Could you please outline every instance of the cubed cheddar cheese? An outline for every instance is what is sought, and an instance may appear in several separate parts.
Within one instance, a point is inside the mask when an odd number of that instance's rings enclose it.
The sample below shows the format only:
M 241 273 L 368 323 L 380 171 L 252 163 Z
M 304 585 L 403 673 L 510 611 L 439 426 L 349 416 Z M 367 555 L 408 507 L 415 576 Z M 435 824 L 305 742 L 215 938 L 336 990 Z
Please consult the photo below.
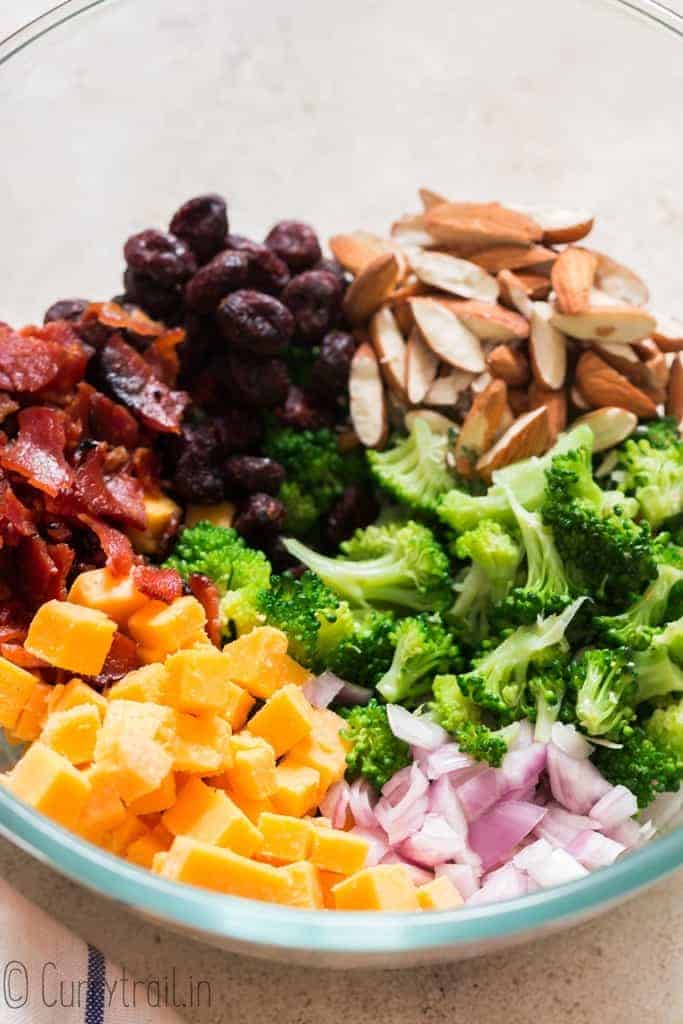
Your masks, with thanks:
M 310 821 L 289 816 L 265 812 L 258 818 L 258 828 L 262 836 L 262 843 L 259 850 L 259 858 L 274 864 L 279 865 L 308 860 L 312 845 L 314 829 Z
M 41 734 L 42 742 L 67 758 L 72 763 L 79 766 L 93 760 L 96 741 L 101 724 L 100 711 L 94 704 L 83 704 L 50 714 Z
M 112 830 L 104 835 L 100 840 L 100 844 L 110 852 L 120 855 L 124 855 L 133 842 L 147 834 L 148 830 L 143 822 L 135 815 L 127 811 L 124 820 Z
M 227 701 L 221 715 L 228 721 L 233 732 L 237 732 L 243 728 L 251 711 L 256 701 L 247 690 L 229 681 L 227 689 Z
M 310 678 L 310 673 L 295 662 L 287 654 L 287 637 L 283 632 L 268 626 L 256 627 L 249 633 L 226 645 L 222 650 L 228 660 L 230 678 L 239 685 L 247 689 L 252 696 L 263 699 L 270 697 L 275 691 L 288 684 L 301 685 Z
M 174 653 L 166 659 L 165 666 L 167 677 L 163 698 L 164 702 L 181 711 L 195 714 L 224 711 L 228 705 L 230 697 L 230 689 L 235 687 L 228 677 L 228 660 L 223 653 L 210 644 Z
M 401 865 L 379 865 L 360 871 L 334 886 L 332 892 L 337 910 L 361 911 L 374 910 L 397 911 L 412 911 L 420 909 L 416 890 L 405 867 Z
M 128 535 L 136 552 L 149 555 L 157 554 L 160 549 L 169 530 L 173 528 L 173 524 L 180 521 L 181 513 L 180 506 L 168 496 L 162 493 L 152 494 L 148 493 L 144 497 L 144 503 L 146 515 L 146 526 L 144 530 L 130 529 Z
M 4 657 L 0 657 L 0 726 L 12 731 L 17 724 L 20 715 L 30 698 L 38 682 L 37 676 L 30 672 L 16 665 Z
M 231 528 L 235 517 L 236 507 L 232 502 L 223 502 L 211 505 L 199 505 L 189 504 L 186 509 L 184 526 L 188 528 L 196 525 L 200 522 L 208 522 L 216 526 Z
M 271 796 L 276 787 L 275 755 L 272 747 L 264 740 L 258 737 L 253 737 L 243 732 L 232 737 L 231 742 L 233 761 L 227 772 L 230 788 L 236 793 L 242 795 L 248 799 L 259 800 Z
M 124 803 L 130 804 L 150 794 L 157 792 L 173 769 L 173 758 L 163 744 L 142 734 L 138 735 L 134 734 L 123 734 L 118 739 L 114 763 L 118 767 L 117 786 Z
M 163 660 L 164 654 L 172 653 L 189 646 L 200 636 L 206 623 L 206 617 L 203 606 L 196 598 L 188 595 L 175 599 L 170 605 L 153 599 L 132 615 L 128 622 L 128 630 L 133 639 L 144 649 L 160 652 L 161 657 L 155 660 Z
M 463 905 L 463 899 L 456 887 L 446 875 L 442 875 L 417 888 L 417 897 L 419 905 L 422 910 L 438 910 L 455 909 Z
M 80 573 L 74 582 L 68 594 L 68 600 L 73 603 L 101 611 L 121 626 L 125 625 L 130 616 L 148 602 L 149 598 L 136 588 L 132 575 L 116 576 L 107 568 L 101 568 Z
M 275 788 L 271 795 L 271 799 L 274 809 L 279 813 L 296 817 L 302 817 L 317 805 L 320 786 L 320 774 L 315 769 L 299 763 L 290 763 L 286 757 L 275 769 Z
M 174 835 L 183 835 L 219 846 L 229 848 L 247 857 L 252 857 L 262 844 L 262 835 L 249 819 L 226 794 L 223 790 L 213 788 L 197 778 L 191 778 L 180 793 L 176 802 L 162 817 L 162 824 Z
M 103 834 L 112 831 L 123 823 L 127 817 L 127 813 L 116 786 L 117 773 L 116 769 L 106 764 L 94 764 L 82 772 L 90 786 L 90 794 L 78 823 L 78 833 L 96 843 Z
M 301 861 L 284 866 L 281 870 L 289 879 L 291 884 L 289 895 L 285 902 L 289 905 L 302 908 L 319 909 L 324 909 L 324 896 L 317 868 L 309 862 Z
M 79 678 L 73 678 L 67 684 L 55 686 L 48 704 L 48 710 L 50 715 L 56 712 L 62 712 L 81 705 L 91 705 L 97 708 L 102 720 L 107 710 L 107 700 L 99 693 Z
M 109 702 L 103 724 L 98 736 L 94 754 L 95 761 L 116 760 L 119 739 L 125 736 L 145 738 L 158 741 L 163 745 L 172 744 L 176 730 L 176 715 L 172 709 L 149 702 L 134 701 L 121 699 Z
M 100 611 L 64 601 L 50 600 L 41 606 L 32 619 L 24 646 L 27 651 L 53 666 L 83 675 L 98 675 L 102 669 L 117 629 L 116 622 Z
M 360 836 L 334 829 L 324 828 L 313 828 L 313 834 L 310 854 L 309 858 L 312 863 L 324 870 L 346 875 L 351 875 L 361 870 L 365 864 L 369 848 L 368 842 Z
M 263 738 L 273 747 L 276 757 L 279 758 L 310 733 L 312 725 L 312 708 L 299 686 L 289 684 L 275 692 L 249 721 L 248 730 L 251 734 Z
M 273 812 L 273 805 L 269 797 L 257 800 L 247 798 L 242 795 L 230 790 L 229 779 L 224 775 L 210 778 L 211 784 L 214 786 L 220 785 L 237 806 L 242 810 L 253 824 L 257 825 L 261 814 L 265 812 Z
M 164 664 L 156 663 L 143 666 L 128 673 L 109 690 L 108 696 L 109 700 L 126 700 L 140 702 L 147 702 L 161 704 L 166 685 L 167 677 Z
M 23 742 L 31 741 L 38 738 L 47 717 L 48 709 L 48 699 L 54 687 L 42 682 L 37 682 L 19 716 L 18 720 L 12 731 L 13 739 Z
M 137 815 L 149 815 L 164 811 L 173 806 L 177 796 L 175 774 L 171 771 L 161 783 L 157 789 L 131 802 L 129 806 L 130 811 Z
M 90 795 L 91 788 L 87 778 L 64 757 L 38 740 L 33 743 L 12 770 L 9 779 L 9 789 L 19 798 L 65 827 L 75 830 Z
M 321 888 L 324 908 L 329 909 L 335 909 L 335 902 L 333 892 L 334 887 L 340 882 L 344 881 L 347 876 L 319 869 L 317 869 L 318 879 Z
M 280 869 L 267 864 L 249 859 L 226 848 L 218 847 L 179 835 L 175 840 L 163 863 L 160 874 L 164 877 L 236 896 L 287 904 L 292 888 L 290 877 Z
M 218 715 L 209 714 L 195 716 L 180 712 L 175 712 L 175 734 L 171 746 L 174 770 L 204 776 L 223 773 L 232 766 L 231 734 L 230 725 Z
M 169 848 L 156 836 L 152 832 L 148 832 L 131 842 L 126 849 L 126 860 L 144 868 L 151 869 L 154 862 L 154 858 L 156 854 L 166 852 Z
M 346 770 L 346 756 L 350 746 L 339 734 L 344 727 L 344 721 L 331 710 L 311 708 L 312 728 L 310 733 L 291 748 L 283 762 L 288 765 L 298 763 L 314 769 L 320 774 L 320 787 L 319 798 L 321 798 L 330 786 L 343 778 Z

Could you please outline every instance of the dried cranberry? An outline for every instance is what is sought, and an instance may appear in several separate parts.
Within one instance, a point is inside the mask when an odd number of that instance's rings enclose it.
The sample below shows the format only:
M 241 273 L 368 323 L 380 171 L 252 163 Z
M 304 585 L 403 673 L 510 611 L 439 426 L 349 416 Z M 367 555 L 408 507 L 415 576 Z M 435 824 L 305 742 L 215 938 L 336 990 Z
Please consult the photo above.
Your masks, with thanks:
M 290 274 L 286 263 L 274 252 L 266 246 L 239 235 L 228 235 L 225 242 L 226 248 L 246 253 L 249 258 L 249 284 L 260 291 L 279 296 L 290 280 Z
M 346 392 L 351 363 L 356 347 L 355 341 L 352 335 L 346 332 L 338 331 L 331 331 L 325 337 L 322 342 L 319 353 L 312 367 L 311 380 L 311 387 L 316 394 L 324 398 L 335 399 Z
M 348 285 L 349 279 L 342 265 L 335 258 L 322 258 L 314 269 L 327 271 L 334 274 L 339 280 L 344 291 Z
M 365 527 L 374 522 L 379 513 L 379 506 L 371 491 L 357 484 L 353 484 L 347 487 L 341 496 L 335 503 L 327 516 L 324 531 L 325 538 L 330 547 L 336 549 L 342 541 L 348 539 L 358 529 Z
M 282 466 L 274 460 L 263 456 L 243 455 L 234 455 L 225 462 L 223 469 L 225 485 L 228 493 L 247 493 L 264 492 L 270 494 L 277 494 L 285 478 L 285 472 Z
M 226 412 L 218 416 L 214 417 L 212 421 L 222 453 L 226 455 L 248 452 L 258 447 L 263 435 L 263 425 L 260 419 L 255 416 L 245 415 L 243 410 L 231 407 Z
M 200 424 L 183 426 L 182 437 L 170 448 L 173 458 L 173 487 L 177 494 L 185 500 L 201 503 L 208 503 L 220 501 L 224 494 L 224 489 L 221 468 L 222 451 L 220 438 L 213 422 L 208 421 Z
M 283 292 L 282 299 L 294 316 L 297 336 L 306 343 L 313 344 L 318 343 L 333 325 L 340 311 L 342 292 L 341 284 L 336 276 L 328 271 L 312 270 L 303 273 L 292 279 Z
M 231 353 L 226 360 L 226 389 L 227 397 L 239 405 L 260 408 L 272 408 L 284 402 L 288 393 L 289 379 L 286 363 L 279 359 L 255 361 Z
M 287 265 L 292 272 L 299 273 L 315 266 L 321 258 L 321 250 L 317 236 L 310 226 L 302 222 L 294 220 L 283 220 L 276 224 L 270 231 L 265 240 L 266 246 L 278 255 Z
M 189 307 L 203 313 L 213 312 L 217 307 L 221 299 L 233 291 L 244 288 L 248 284 L 249 264 L 249 257 L 247 253 L 231 250 L 226 250 L 219 253 L 199 270 L 190 280 L 185 287 L 185 301 Z
M 82 315 L 90 304 L 88 300 L 76 298 L 70 299 L 60 300 L 51 305 L 45 313 L 43 322 L 46 324 L 58 320 L 67 320 L 71 321 L 78 320 Z
M 179 313 L 181 306 L 181 292 L 178 286 L 168 287 L 162 285 L 147 275 L 134 270 L 129 266 L 124 273 L 124 286 L 126 290 L 126 298 L 143 309 L 147 313 L 154 318 L 160 318 L 167 321 Z
M 291 313 L 279 300 L 260 292 L 248 289 L 244 289 L 232 293 L 222 300 L 217 311 L 217 323 L 223 334 L 236 350 L 249 355 L 260 357 L 279 355 L 287 346 L 293 333 L 294 321 Z
M 200 263 L 208 261 L 223 248 L 228 226 L 226 203 L 220 195 L 213 193 L 193 198 L 184 203 L 175 213 L 169 225 L 169 232 L 181 239 L 190 247 Z
M 295 385 L 291 385 L 289 389 L 284 406 L 276 410 L 277 418 L 285 425 L 304 430 L 309 429 L 316 429 L 332 425 L 334 417 L 330 411 L 319 406 L 312 397 Z
M 129 267 L 162 285 L 168 287 L 182 283 L 194 274 L 197 268 L 196 260 L 192 251 L 185 241 L 170 234 L 151 228 L 130 236 L 124 247 L 124 256 Z
M 265 537 L 272 536 L 282 531 L 285 520 L 285 508 L 282 502 L 273 496 L 263 493 L 257 493 L 249 496 L 242 504 L 234 524 L 235 531 L 246 537 Z

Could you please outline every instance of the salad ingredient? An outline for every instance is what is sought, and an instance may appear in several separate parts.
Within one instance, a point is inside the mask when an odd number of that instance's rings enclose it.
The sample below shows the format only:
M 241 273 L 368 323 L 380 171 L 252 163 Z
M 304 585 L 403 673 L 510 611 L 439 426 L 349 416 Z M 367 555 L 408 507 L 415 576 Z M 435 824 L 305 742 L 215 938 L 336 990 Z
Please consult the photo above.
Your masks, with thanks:
M 639 727 L 633 727 L 624 734 L 618 747 L 613 749 L 602 747 L 595 753 L 595 762 L 601 772 L 612 784 L 624 786 L 636 796 L 639 808 L 645 808 L 661 793 L 678 791 L 683 775 L 683 760 L 675 747 L 670 746 L 666 732 L 658 729 L 661 720 L 656 719 L 651 727 L 647 726 L 645 731 Z
M 418 704 L 430 693 L 432 674 L 446 671 L 457 660 L 458 650 L 454 637 L 447 629 L 437 613 L 428 614 L 424 613 L 418 616 L 401 619 L 396 626 L 393 637 L 395 645 L 394 655 L 390 666 L 377 685 L 377 692 L 389 703 L 401 703 L 412 707 Z
M 373 349 L 369 344 L 363 343 L 358 348 L 351 363 L 349 381 L 349 402 L 351 421 L 359 439 L 366 448 L 382 448 L 388 437 L 387 411 L 379 364 Z
M 346 758 L 347 764 L 347 777 L 352 780 L 363 777 L 377 789 L 381 789 L 390 778 L 412 761 L 408 744 L 394 735 L 387 716 L 387 707 L 372 699 L 366 705 L 340 711 L 347 724 L 340 735 L 352 745 Z
M 339 643 L 351 636 L 353 628 L 353 620 L 348 606 L 335 595 L 317 575 L 305 571 L 299 578 L 286 574 L 271 577 L 269 588 L 260 590 L 257 599 L 258 611 L 269 625 L 281 630 L 287 635 L 292 655 L 303 664 L 317 670 L 329 665 L 329 659 Z
M 656 529 L 667 521 L 683 514 L 683 442 L 673 420 L 655 422 L 642 436 L 626 442 L 621 450 L 617 470 L 620 480 L 620 490 L 635 497 L 646 520 Z
M 24 645 L 28 652 L 48 663 L 69 671 L 95 676 L 102 670 L 117 627 L 102 611 L 62 601 L 52 600 L 42 605 L 33 618 Z
M 376 482 L 395 499 L 416 513 L 428 513 L 434 512 L 438 498 L 450 488 L 453 479 L 446 467 L 446 453 L 448 446 L 448 437 L 442 433 L 432 431 L 424 420 L 418 418 L 413 423 L 406 438 L 400 440 L 392 447 L 382 452 L 368 451 L 368 460 L 371 472 Z

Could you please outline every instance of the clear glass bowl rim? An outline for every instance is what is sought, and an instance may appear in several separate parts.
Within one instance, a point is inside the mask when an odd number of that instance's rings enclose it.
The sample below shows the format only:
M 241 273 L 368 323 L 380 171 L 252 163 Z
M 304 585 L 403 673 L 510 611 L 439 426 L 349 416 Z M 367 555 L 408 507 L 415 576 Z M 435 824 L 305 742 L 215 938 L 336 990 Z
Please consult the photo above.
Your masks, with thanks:
M 417 914 L 307 911 L 233 897 L 165 880 L 83 841 L 0 788 L 0 833 L 40 861 L 87 888 L 168 923 L 230 941 L 271 949 L 381 955 L 462 947 L 494 940 L 517 939 L 533 932 L 586 917 L 668 876 L 683 864 L 683 828 L 578 881 L 507 902 L 452 911 Z M 55 28 L 88 11 L 117 0 L 65 0 L 0 41 L 0 65 Z M 604 0 L 627 9 L 683 39 L 683 17 L 657 0 Z

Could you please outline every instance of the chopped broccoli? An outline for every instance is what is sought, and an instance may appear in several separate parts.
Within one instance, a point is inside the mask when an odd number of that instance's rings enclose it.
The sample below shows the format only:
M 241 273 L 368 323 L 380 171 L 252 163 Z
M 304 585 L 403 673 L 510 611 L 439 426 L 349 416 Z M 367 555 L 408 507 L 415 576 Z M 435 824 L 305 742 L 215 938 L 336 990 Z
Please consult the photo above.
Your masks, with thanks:
M 643 728 L 637 726 L 628 729 L 622 738 L 620 747 L 616 749 L 599 747 L 592 756 L 594 763 L 606 779 L 614 785 L 623 785 L 633 792 L 641 809 L 647 807 L 659 793 L 678 791 L 683 774 L 683 761 L 674 750 L 648 734 Z
M 620 481 L 620 487 L 624 492 L 635 496 L 646 519 L 654 529 L 683 513 L 683 441 L 679 436 L 675 420 L 663 420 L 652 424 L 641 437 L 628 440 L 620 447 L 617 471 Z
M 554 458 L 547 474 L 547 488 L 541 511 L 545 523 L 551 527 L 574 592 L 587 595 L 615 606 L 627 605 L 634 596 L 641 593 L 657 573 L 653 547 L 648 525 L 635 523 L 624 515 L 618 506 L 613 506 L 593 479 L 589 449 L 582 448 Z
M 284 542 L 290 554 L 320 576 L 333 591 L 356 606 L 398 607 L 413 611 L 444 610 L 450 603 L 452 592 L 448 557 L 432 532 L 416 521 L 392 522 L 361 529 L 341 545 L 342 557 L 334 558 L 318 553 L 297 540 L 288 538 Z
M 320 515 L 320 509 L 314 497 L 303 489 L 299 483 L 294 480 L 285 480 L 279 490 L 278 497 L 285 507 L 285 527 L 287 531 L 296 536 L 301 537 L 308 535 L 316 524 Z
M 418 616 L 399 620 L 395 632 L 395 648 L 391 665 L 378 684 L 376 689 L 388 703 L 406 703 L 416 706 L 430 694 L 433 674 L 447 671 L 457 663 L 459 652 L 452 634 L 448 632 L 439 616 L 423 614 Z
M 461 535 L 455 542 L 454 551 L 459 559 L 471 558 L 472 564 L 465 569 L 454 585 L 458 597 L 446 616 L 458 622 L 468 637 L 478 641 L 489 633 L 489 617 L 493 607 L 503 601 L 514 583 L 521 556 L 520 547 L 511 535 L 496 520 L 482 520 L 477 527 Z
M 538 671 L 529 679 L 527 689 L 527 699 L 528 704 L 527 717 L 535 724 L 534 737 L 538 742 L 548 742 L 551 738 L 552 725 L 559 719 L 567 687 L 567 660 L 563 657 L 559 657 Z
M 612 649 L 588 649 L 583 652 L 571 667 L 570 685 L 575 701 L 577 722 L 589 735 L 596 736 L 608 735 L 617 739 L 624 728 L 634 717 L 633 707 L 637 690 L 633 662 L 629 651 L 624 648 Z
M 648 587 L 642 596 L 624 612 L 613 616 L 599 616 L 594 620 L 597 628 L 607 641 L 616 645 L 630 647 L 634 650 L 644 650 L 649 646 L 656 630 L 667 618 L 671 599 L 676 600 L 678 593 L 683 594 L 683 568 L 661 562 L 657 567 L 658 571 L 657 577 Z
M 411 763 L 412 759 L 409 744 L 394 736 L 389 724 L 386 705 L 378 703 L 375 699 L 371 699 L 367 705 L 354 707 L 350 709 L 342 709 L 338 712 L 346 719 L 346 726 L 339 734 L 352 745 L 347 757 L 347 776 L 351 781 L 362 776 L 379 790 L 394 774 Z
M 476 704 L 464 695 L 459 685 L 457 675 L 447 674 L 435 677 L 433 684 L 433 699 L 429 708 L 440 725 L 455 737 L 461 750 L 478 760 L 486 761 L 493 766 L 499 765 L 507 750 L 507 743 L 503 736 L 482 722 L 482 709 Z
M 220 597 L 220 616 L 223 633 L 228 634 L 234 629 L 238 634 L 248 631 L 261 620 L 257 605 L 258 594 L 269 587 L 271 567 L 264 554 L 260 551 L 249 548 L 241 537 L 232 529 L 217 526 L 207 521 L 202 521 L 194 526 L 183 530 L 176 545 L 173 555 L 166 561 L 165 565 L 176 569 L 186 581 L 191 574 L 199 573 L 208 577 L 216 584 Z
M 668 748 L 683 762 L 683 700 L 678 700 L 665 707 L 656 709 L 644 726 L 647 736 L 659 746 Z
M 400 439 L 390 448 L 383 451 L 368 451 L 367 456 L 371 473 L 377 483 L 397 500 L 415 512 L 432 513 L 435 509 L 438 498 L 453 486 L 453 479 L 446 466 L 446 458 L 449 442 L 447 433 L 434 433 L 424 419 L 416 418 L 408 436 Z
M 634 662 L 638 685 L 637 702 L 641 703 L 655 698 L 683 692 L 683 670 L 678 663 L 683 661 L 683 617 L 670 623 L 666 627 L 655 634 L 649 647 L 634 654 Z
M 388 611 L 366 610 L 353 611 L 353 633 L 340 641 L 329 653 L 326 668 L 345 680 L 371 688 L 376 686 L 391 664 L 394 652 L 394 632 L 396 624 L 394 614 Z

